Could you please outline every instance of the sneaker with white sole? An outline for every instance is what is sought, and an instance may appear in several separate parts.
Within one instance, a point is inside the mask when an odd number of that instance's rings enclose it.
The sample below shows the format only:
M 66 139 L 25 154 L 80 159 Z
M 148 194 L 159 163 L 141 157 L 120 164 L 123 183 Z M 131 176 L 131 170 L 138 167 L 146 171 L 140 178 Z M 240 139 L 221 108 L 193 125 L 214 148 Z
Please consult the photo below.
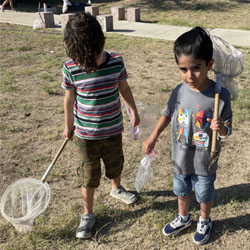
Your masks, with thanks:
M 208 240 L 209 240 L 212 227 L 212 222 L 210 218 L 209 217 L 208 221 L 201 221 L 199 220 L 197 224 L 197 229 L 195 233 L 193 238 L 193 242 L 199 245 L 205 244 Z
M 188 215 L 188 217 L 187 221 L 184 221 L 182 217 L 180 215 L 176 215 L 178 216 L 171 222 L 165 225 L 162 231 L 164 235 L 169 236 L 178 234 L 181 231 L 191 226 L 191 222 L 190 215 Z
M 126 203 L 126 204 L 130 204 L 134 203 L 137 199 L 137 196 L 134 194 L 130 192 L 126 191 L 126 189 L 122 186 L 120 186 L 117 190 L 111 189 L 110 194 L 112 197 L 120 200 Z
M 95 217 L 93 215 L 83 214 L 81 218 L 80 224 L 76 232 L 76 236 L 77 238 L 86 239 L 91 237 L 91 231 L 95 223 Z

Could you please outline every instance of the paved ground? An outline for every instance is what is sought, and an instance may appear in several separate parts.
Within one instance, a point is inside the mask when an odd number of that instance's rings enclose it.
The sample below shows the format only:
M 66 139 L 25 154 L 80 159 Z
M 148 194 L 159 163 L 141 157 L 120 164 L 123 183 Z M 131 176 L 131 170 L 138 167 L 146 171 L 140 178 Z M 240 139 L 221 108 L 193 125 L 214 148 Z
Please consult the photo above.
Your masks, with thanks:
M 186 27 L 163 25 L 155 24 L 139 22 L 115 21 L 114 24 L 114 29 L 112 32 L 131 36 L 135 36 L 155 38 L 169 40 L 173 41 L 180 35 L 190 29 L 190 27 Z M 250 46 L 250 31 L 242 30 L 238 30 L 222 29 L 216 28 L 209 30 L 211 34 L 218 36 L 222 38 L 232 45 L 245 46 Z M 18 12 L 6 11 L 0 13 L 0 22 L 5 23 L 9 23 L 29 26 L 33 26 L 34 21 L 37 17 L 37 13 Z M 56 29 L 61 29 L 60 23 L 61 15 L 54 15 L 56 25 Z

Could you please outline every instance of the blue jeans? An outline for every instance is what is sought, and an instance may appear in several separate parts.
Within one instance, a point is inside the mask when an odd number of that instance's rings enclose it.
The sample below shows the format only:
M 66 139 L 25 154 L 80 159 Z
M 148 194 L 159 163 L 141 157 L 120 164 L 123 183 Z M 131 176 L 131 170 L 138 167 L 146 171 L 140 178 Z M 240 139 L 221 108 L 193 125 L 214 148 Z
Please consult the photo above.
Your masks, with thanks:
M 202 203 L 208 203 L 212 201 L 214 196 L 214 183 L 216 178 L 216 174 L 214 174 L 206 176 L 201 176 L 193 174 L 189 175 L 179 175 L 175 173 L 174 172 L 173 190 L 176 196 L 190 196 L 191 191 L 192 193 L 192 188 L 194 188 L 195 193 L 197 202 Z

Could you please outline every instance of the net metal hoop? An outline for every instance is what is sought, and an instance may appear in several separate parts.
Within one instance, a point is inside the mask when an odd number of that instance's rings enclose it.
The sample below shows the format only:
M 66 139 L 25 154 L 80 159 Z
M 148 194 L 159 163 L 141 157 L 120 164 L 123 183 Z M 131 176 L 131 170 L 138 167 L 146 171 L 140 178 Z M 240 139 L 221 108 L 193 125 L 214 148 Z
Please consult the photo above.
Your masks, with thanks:
M 24 224 L 27 222 L 32 221 L 39 215 L 44 212 L 48 205 L 51 197 L 51 191 L 49 185 L 45 182 L 32 178 L 25 178 L 17 181 L 11 184 L 5 191 L 1 199 L 1 212 L 3 217 L 14 225 L 17 224 Z M 22 207 L 16 210 L 21 213 L 22 216 L 17 217 L 12 213 L 16 212 L 15 210 L 15 203 L 22 201 Z M 7 210 L 8 206 L 10 208 L 14 207 L 14 212 L 13 209 Z M 16 195 L 17 192 L 20 192 L 20 196 Z

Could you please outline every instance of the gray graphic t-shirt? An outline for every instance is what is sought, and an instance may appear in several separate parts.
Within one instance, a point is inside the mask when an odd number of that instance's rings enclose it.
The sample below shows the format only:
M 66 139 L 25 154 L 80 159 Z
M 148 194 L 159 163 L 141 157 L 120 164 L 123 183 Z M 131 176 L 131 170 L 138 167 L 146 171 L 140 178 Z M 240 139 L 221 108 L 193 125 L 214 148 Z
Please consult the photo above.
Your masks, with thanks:
M 173 170 L 178 174 L 184 175 L 195 174 L 203 176 L 207 176 L 209 174 L 215 173 L 217 168 L 217 161 L 208 169 L 208 167 L 211 162 L 210 151 L 211 151 L 212 131 L 210 128 L 210 123 L 207 122 L 207 118 L 212 118 L 214 109 L 215 83 L 213 82 L 204 92 L 196 92 L 190 89 L 186 83 L 179 84 L 173 91 L 171 95 L 168 103 L 162 113 L 165 116 L 171 117 L 172 139 L 172 154 Z M 230 100 L 230 93 L 224 88 L 222 88 L 220 96 L 219 107 L 219 117 L 222 117 L 224 121 L 231 123 L 232 121 L 232 114 Z M 219 155 L 220 149 L 220 140 L 217 140 L 216 148 Z

